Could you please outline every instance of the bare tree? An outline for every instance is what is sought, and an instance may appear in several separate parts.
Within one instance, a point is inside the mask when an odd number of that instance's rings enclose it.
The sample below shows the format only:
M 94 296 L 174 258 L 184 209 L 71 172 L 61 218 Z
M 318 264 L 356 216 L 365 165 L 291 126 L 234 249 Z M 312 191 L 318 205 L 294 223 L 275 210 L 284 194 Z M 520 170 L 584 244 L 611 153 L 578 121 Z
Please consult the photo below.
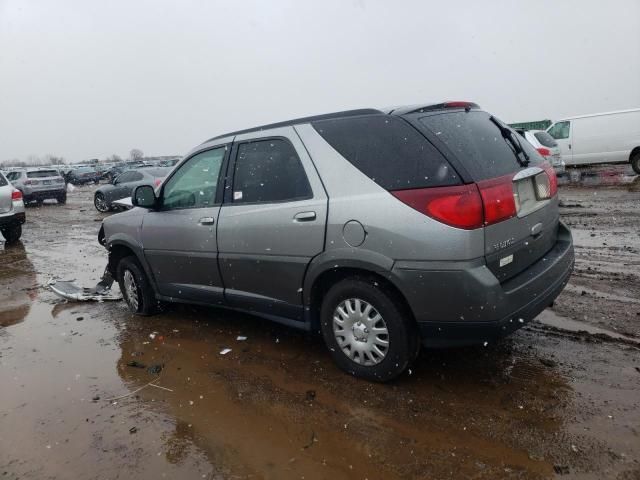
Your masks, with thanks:
M 51 165 L 55 165 L 64 164 L 65 162 L 64 158 L 60 156 L 56 156 L 51 154 L 47 154 L 44 158 L 45 159 L 45 163 L 49 163 Z
M 116 154 L 114 154 L 112 155 L 106 159 L 106 160 L 110 162 L 114 162 L 118 163 L 122 162 L 122 158 L 118 155 Z
M 133 160 L 140 160 L 143 158 L 144 154 L 142 150 L 135 148 L 130 151 L 130 159 Z

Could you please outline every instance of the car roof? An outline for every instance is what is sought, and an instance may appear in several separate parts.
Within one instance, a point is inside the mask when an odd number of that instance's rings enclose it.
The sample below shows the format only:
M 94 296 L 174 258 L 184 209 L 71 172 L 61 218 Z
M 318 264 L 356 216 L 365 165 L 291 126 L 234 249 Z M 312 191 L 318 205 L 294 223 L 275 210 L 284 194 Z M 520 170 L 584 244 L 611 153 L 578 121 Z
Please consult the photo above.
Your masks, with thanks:
M 631 109 L 613 111 L 590 114 L 578 115 L 574 116 L 564 117 L 554 122 L 555 123 L 574 119 L 594 117 L 601 116 L 617 114 L 626 113 L 636 112 L 640 112 L 640 108 L 635 108 Z
M 390 107 L 383 109 L 368 108 L 349 110 L 311 116 L 297 118 L 285 121 L 268 124 L 231 132 L 216 136 L 208 139 L 202 143 L 203 145 L 217 139 L 265 130 L 314 122 L 324 120 L 338 119 L 366 115 L 384 115 L 388 114 L 401 115 L 423 111 L 434 110 L 449 108 L 446 104 L 451 102 L 428 102 L 419 104 Z M 478 105 L 472 102 L 454 102 L 468 104 L 469 108 L 479 108 Z

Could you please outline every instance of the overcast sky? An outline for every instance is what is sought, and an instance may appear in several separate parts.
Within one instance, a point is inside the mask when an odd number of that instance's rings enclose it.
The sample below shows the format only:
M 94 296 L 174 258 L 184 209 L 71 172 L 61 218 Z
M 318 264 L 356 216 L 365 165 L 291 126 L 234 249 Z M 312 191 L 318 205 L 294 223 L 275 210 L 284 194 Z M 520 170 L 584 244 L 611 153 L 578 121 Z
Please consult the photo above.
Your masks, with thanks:
M 380 107 L 448 99 L 472 100 L 506 121 L 523 121 L 636 107 L 640 107 L 640 0 L 556 1 L 449 1 L 445 2 L 344 0 L 292 1 L 98 0 L 0 0 L 0 161 L 50 153 L 75 161 L 114 154 L 125 156 L 135 146 L 149 155 L 182 154 L 207 138 L 228 131 L 294 117 L 360 107 Z

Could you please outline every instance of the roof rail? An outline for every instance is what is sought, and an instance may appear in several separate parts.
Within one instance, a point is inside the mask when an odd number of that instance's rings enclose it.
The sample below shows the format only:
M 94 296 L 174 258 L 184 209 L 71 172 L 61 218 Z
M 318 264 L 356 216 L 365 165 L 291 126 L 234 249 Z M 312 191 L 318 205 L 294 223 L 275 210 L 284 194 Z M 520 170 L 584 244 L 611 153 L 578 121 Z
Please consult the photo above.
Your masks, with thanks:
M 381 110 L 368 108 L 370 109 L 360 109 L 337 112 L 313 116 L 303 117 L 289 120 L 250 128 L 236 131 L 213 137 L 203 142 L 203 144 L 221 138 L 264 130 L 281 127 L 289 126 L 316 121 L 365 115 L 380 114 L 384 114 Z

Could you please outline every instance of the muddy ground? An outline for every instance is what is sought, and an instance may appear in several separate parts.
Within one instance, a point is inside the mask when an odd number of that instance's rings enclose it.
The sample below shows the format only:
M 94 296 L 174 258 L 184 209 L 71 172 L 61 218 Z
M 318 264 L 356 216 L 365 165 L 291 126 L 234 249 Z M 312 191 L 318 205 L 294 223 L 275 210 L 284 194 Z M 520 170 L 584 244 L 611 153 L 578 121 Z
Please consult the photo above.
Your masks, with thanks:
M 560 189 L 562 218 L 572 227 L 576 244 L 576 269 L 568 287 L 540 319 L 498 343 L 476 348 L 423 351 L 410 372 L 389 385 L 370 384 L 341 373 L 332 363 L 320 339 L 249 316 L 212 309 L 178 306 L 152 318 L 131 317 L 123 303 L 68 304 L 55 297 L 45 286 L 51 275 L 92 285 L 105 267 L 106 252 L 95 241 L 102 216 L 92 207 L 92 187 L 77 188 L 63 207 L 54 203 L 28 209 L 22 244 L 8 248 L 0 242 L 0 479 L 141 479 L 180 478 L 331 479 L 588 478 L 639 479 L 640 471 L 640 180 L 621 167 L 575 171 Z

